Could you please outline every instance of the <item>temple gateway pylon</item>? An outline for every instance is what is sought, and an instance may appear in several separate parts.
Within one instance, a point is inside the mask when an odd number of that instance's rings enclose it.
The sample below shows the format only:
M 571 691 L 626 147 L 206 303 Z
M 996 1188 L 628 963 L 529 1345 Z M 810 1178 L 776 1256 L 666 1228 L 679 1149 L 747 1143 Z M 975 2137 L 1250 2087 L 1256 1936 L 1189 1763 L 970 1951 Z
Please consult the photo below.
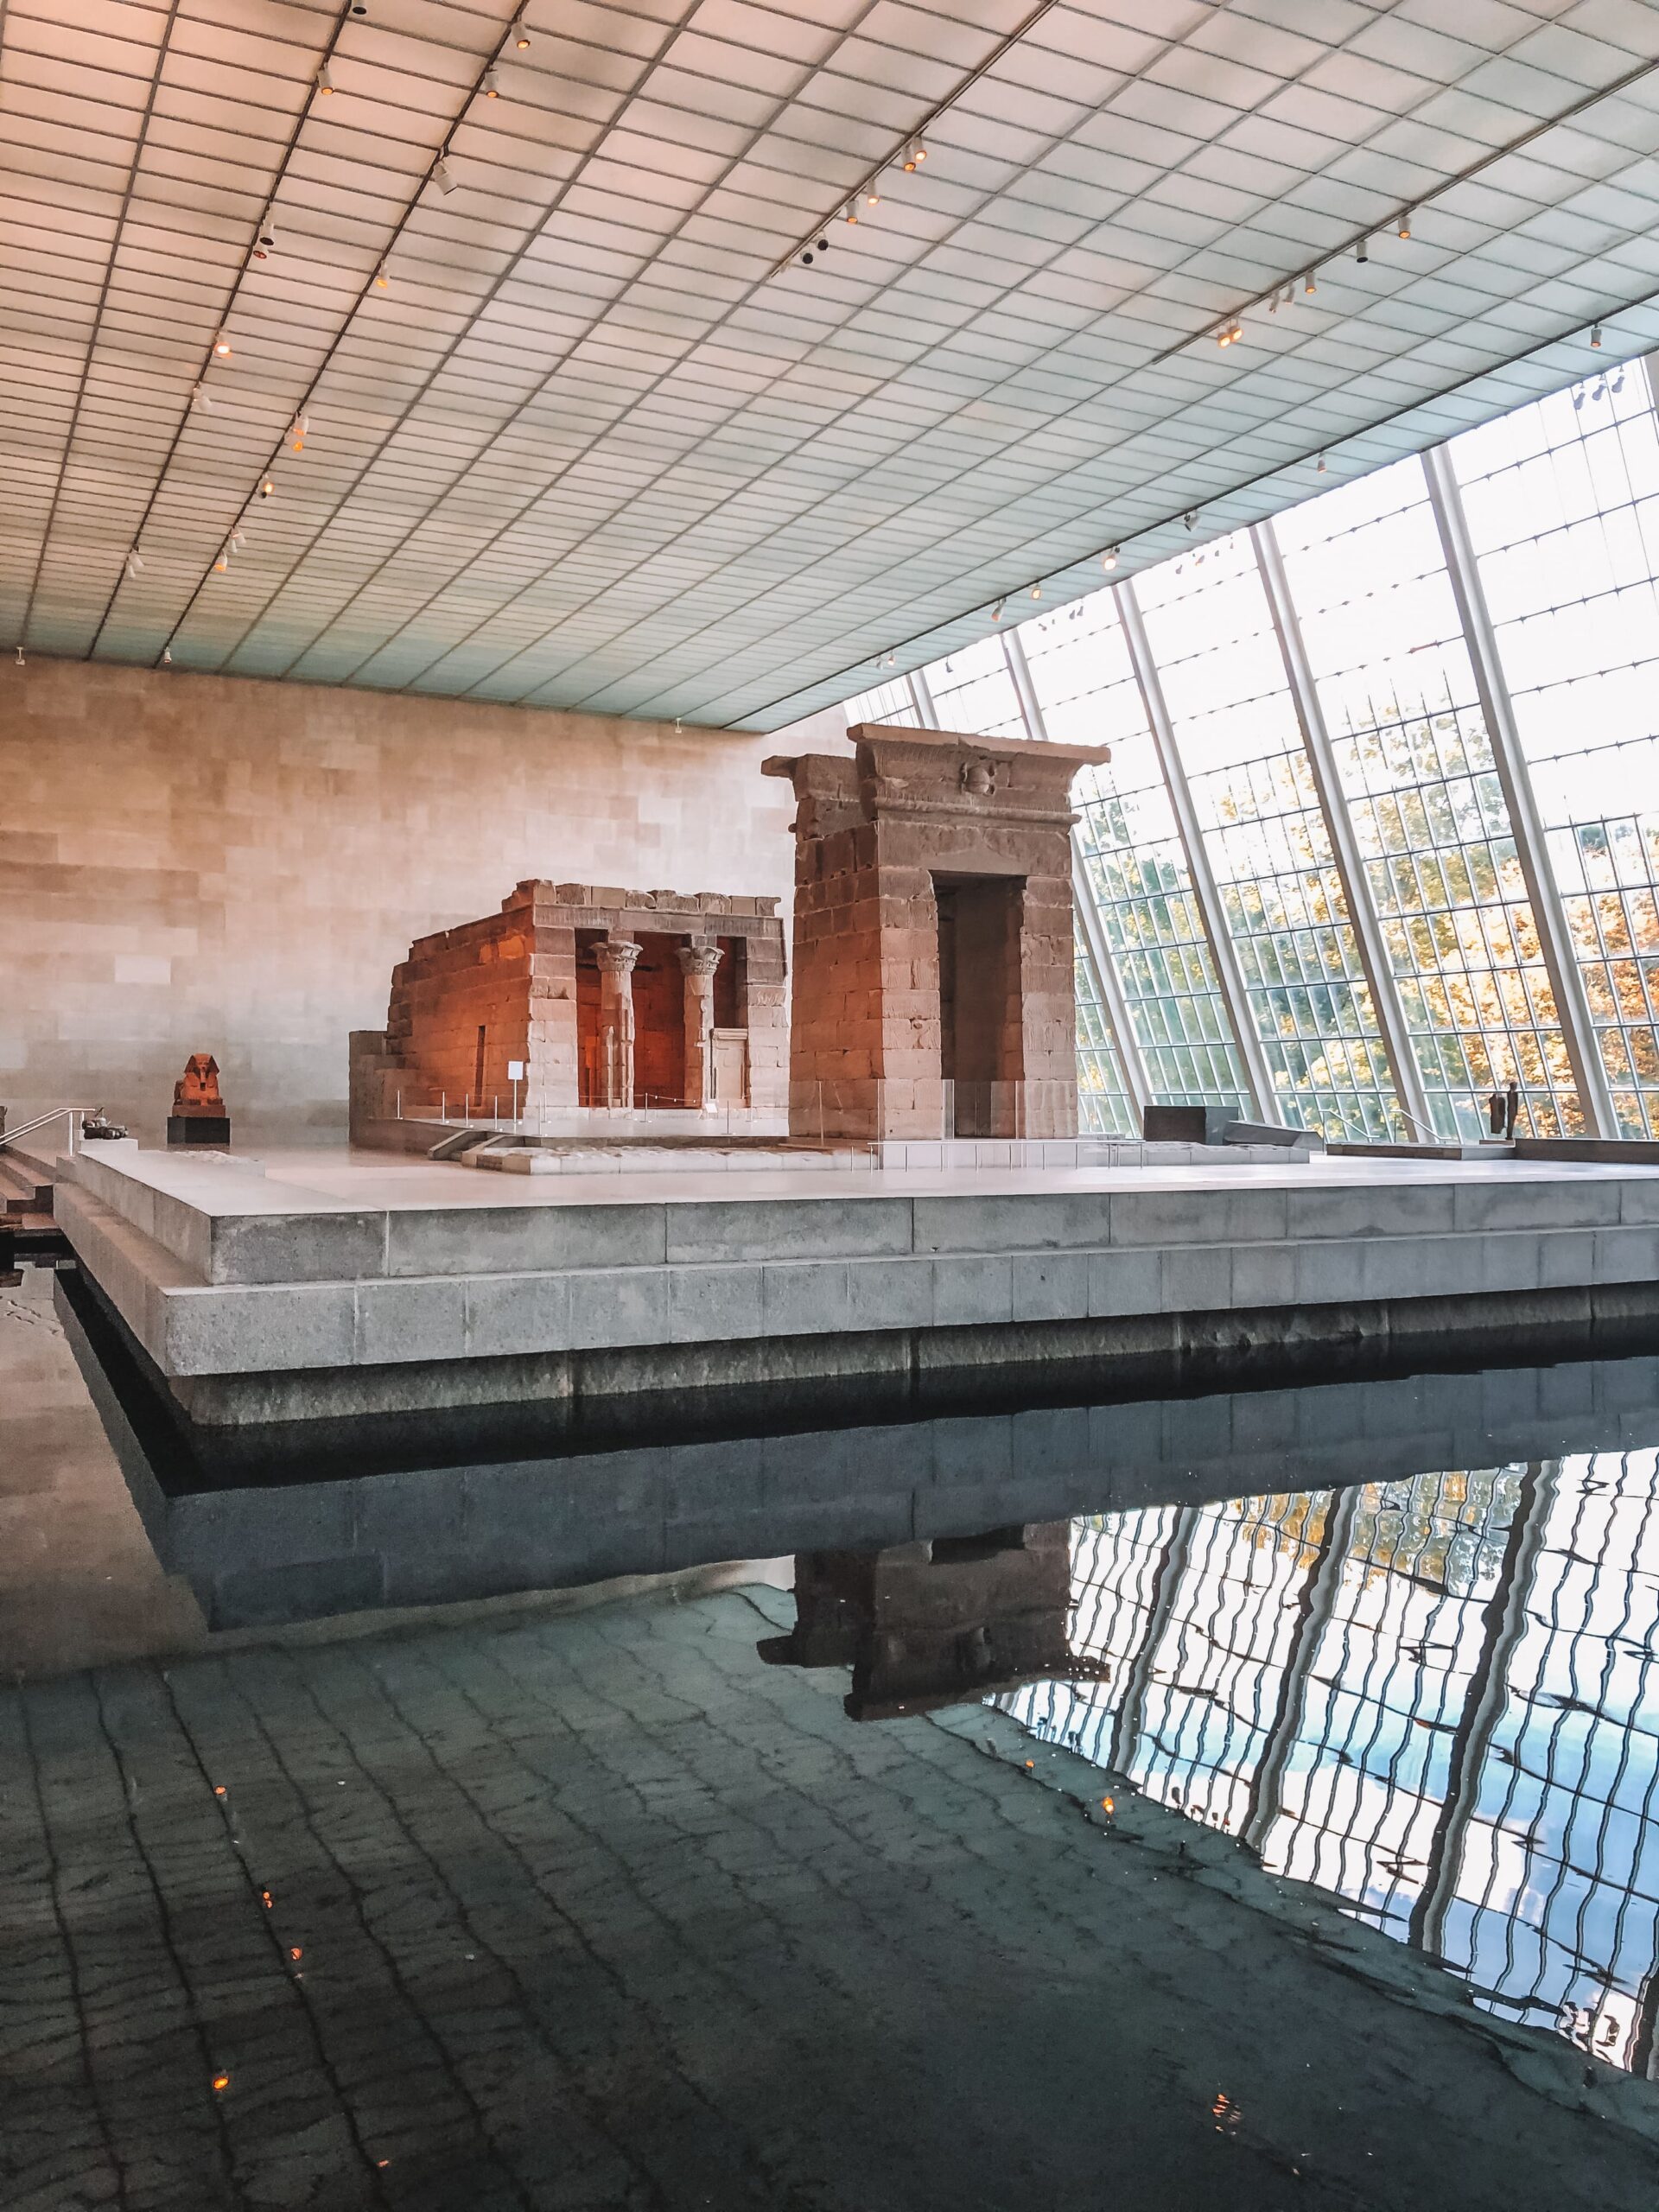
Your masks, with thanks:
M 1109 760 L 1109 747 L 1081 747 L 865 723 L 849 729 L 852 757 L 815 754 L 767 759 L 764 772 L 791 779 L 798 802 L 790 1074 L 791 1135 L 885 1141 L 958 1136 L 1065 1137 L 1077 1127 L 1071 785 L 1078 769 Z

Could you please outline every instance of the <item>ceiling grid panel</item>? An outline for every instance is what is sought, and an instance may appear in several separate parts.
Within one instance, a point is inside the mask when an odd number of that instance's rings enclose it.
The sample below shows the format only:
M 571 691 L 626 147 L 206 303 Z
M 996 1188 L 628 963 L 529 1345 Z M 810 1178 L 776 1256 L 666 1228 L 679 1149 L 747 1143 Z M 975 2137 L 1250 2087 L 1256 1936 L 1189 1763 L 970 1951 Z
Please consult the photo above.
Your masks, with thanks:
M 602 696 L 599 696 L 586 700 L 584 703 L 601 706 L 610 706 L 620 702 Z M 832 589 L 838 588 L 839 579 L 830 579 L 827 580 Z M 842 605 L 838 598 L 836 602 L 839 606 Z M 637 704 L 637 694 L 635 702 Z M 842 607 L 843 613 L 846 611 Z
M 1659 340 L 1659 6 L 1655 0 L 1508 0 L 1452 12 L 1401 0 L 1062 0 L 1041 13 L 995 0 L 927 9 L 903 0 L 528 0 L 521 48 L 510 0 L 357 0 L 367 11 L 283 0 L 0 0 L 0 447 L 16 496 L 0 518 L 0 639 L 47 650 L 445 693 L 768 725 L 856 689 L 877 654 L 920 660 L 986 632 L 995 601 L 1039 582 L 1047 604 L 1097 583 L 1102 548 L 1123 541 L 1122 574 Z M 882 170 L 877 196 L 809 267 L 778 262 L 928 118 L 925 160 Z M 301 454 L 283 438 L 296 409 L 311 417 Z M 267 213 L 277 243 L 261 262 L 249 250 Z M 211 414 L 188 404 L 205 364 Z

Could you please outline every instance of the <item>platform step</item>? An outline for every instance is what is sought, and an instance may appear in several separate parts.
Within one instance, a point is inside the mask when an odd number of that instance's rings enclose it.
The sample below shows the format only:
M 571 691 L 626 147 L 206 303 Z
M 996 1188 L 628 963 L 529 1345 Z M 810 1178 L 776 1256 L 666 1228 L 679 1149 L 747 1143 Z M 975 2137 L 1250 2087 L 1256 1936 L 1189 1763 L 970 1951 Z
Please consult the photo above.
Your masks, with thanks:
M 0 1151 L 0 1212 L 11 1218 L 25 1214 L 39 1214 L 50 1218 L 53 1211 L 53 1182 L 41 1178 L 35 1171 Z

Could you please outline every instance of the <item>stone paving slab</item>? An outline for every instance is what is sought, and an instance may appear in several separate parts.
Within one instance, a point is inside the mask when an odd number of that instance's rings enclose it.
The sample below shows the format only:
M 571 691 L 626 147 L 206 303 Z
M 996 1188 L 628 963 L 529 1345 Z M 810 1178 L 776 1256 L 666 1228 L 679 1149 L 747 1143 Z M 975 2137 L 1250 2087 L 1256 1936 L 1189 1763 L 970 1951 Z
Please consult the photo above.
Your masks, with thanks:
M 0 1694 L 0 2047 L 7 2104 L 0 2171 L 8 2212 L 112 2205 L 175 2212 L 258 2206 L 847 2212 L 1284 2211 L 1651 2212 L 1659 2094 L 1559 2042 L 1474 2012 L 1433 1970 L 1294 1885 L 1271 1881 L 1231 1843 L 1127 1794 L 1103 1817 L 1100 1774 L 982 1708 L 861 1729 L 841 1711 L 842 1677 L 761 1668 L 752 1646 L 779 1618 L 775 1593 L 607 1608 L 574 1617 L 115 1669 Z

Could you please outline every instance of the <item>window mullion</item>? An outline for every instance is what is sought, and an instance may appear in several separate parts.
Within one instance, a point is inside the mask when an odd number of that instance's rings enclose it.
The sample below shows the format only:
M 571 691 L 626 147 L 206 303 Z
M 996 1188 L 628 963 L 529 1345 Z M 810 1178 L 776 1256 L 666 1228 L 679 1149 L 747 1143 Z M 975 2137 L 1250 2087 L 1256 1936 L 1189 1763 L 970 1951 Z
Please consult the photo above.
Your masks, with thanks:
M 1588 997 L 1548 854 L 1451 457 L 1444 444 L 1424 454 L 1423 463 L 1429 494 L 1524 879 L 1587 1134 L 1613 1139 L 1620 1135 L 1618 1116 L 1592 1020 Z
M 1267 1120 L 1278 1103 L 1208 856 L 1140 609 L 1131 583 L 1112 587 L 1159 763 L 1172 807 L 1220 995 L 1243 1065 L 1256 1115 Z
M 1371 994 L 1378 1031 L 1387 1053 L 1399 1103 L 1419 1136 L 1434 1137 L 1426 1093 L 1336 766 L 1329 734 L 1271 522 L 1254 526 L 1251 536 L 1319 805 L 1341 883 L 1355 939 Z

